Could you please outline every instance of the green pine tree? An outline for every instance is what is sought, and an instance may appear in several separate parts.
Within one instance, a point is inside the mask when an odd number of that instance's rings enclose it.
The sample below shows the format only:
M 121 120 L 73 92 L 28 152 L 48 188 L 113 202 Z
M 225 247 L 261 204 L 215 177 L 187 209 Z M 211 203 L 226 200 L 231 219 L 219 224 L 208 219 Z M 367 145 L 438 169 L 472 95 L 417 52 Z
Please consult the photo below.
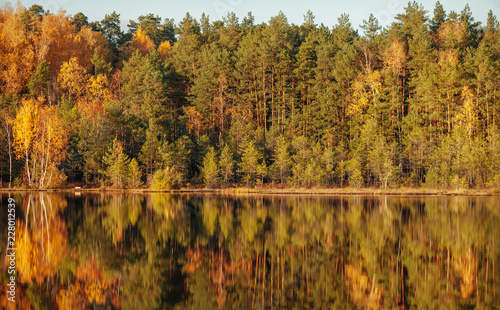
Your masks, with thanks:
M 124 186 L 127 179 L 128 168 L 130 161 L 127 155 L 123 152 L 123 148 L 122 143 L 115 138 L 113 142 L 113 146 L 111 147 L 103 158 L 103 162 L 106 168 L 104 172 L 108 179 L 111 184 L 115 186 Z
M 287 140 L 282 136 L 278 140 L 273 158 L 274 163 L 273 163 L 272 167 L 277 173 L 280 183 L 285 183 L 287 178 L 289 174 L 290 167 L 292 163 L 291 157 L 289 151 L 289 144 Z
M 128 179 L 127 183 L 131 186 L 136 187 L 141 185 L 142 183 L 142 174 L 137 161 L 134 157 L 130 162 L 128 166 Z
M 216 152 L 213 147 L 209 147 L 209 149 L 204 158 L 203 163 L 201 168 L 201 172 L 203 176 L 204 182 L 206 186 L 211 187 L 219 182 L 219 168 L 217 163 Z
M 250 140 L 244 147 L 240 165 L 239 173 L 243 174 L 243 180 L 247 185 L 255 182 L 259 174 L 262 170 L 260 167 L 260 163 L 263 158 L 262 153 L 256 148 L 254 143 Z
M 234 171 L 234 166 L 235 162 L 234 161 L 232 152 L 228 144 L 226 144 L 222 150 L 220 157 L 219 162 L 220 171 L 226 184 L 232 179 Z

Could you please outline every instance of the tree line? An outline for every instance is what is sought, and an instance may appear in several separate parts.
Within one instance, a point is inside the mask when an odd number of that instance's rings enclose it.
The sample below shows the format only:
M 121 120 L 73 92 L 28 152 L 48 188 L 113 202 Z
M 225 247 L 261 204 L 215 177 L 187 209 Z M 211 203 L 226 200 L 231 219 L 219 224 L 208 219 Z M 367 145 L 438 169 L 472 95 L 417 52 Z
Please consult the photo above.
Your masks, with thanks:
M 347 14 L 341 14 L 335 26 L 316 25 L 313 13 L 308 10 L 301 25 L 290 24 L 282 12 L 265 23 L 256 24 L 251 12 L 241 20 L 232 12 L 221 20 L 211 21 L 204 13 L 198 21 L 188 13 L 179 23 L 149 13 L 129 22 L 127 33 L 120 29 L 120 15 L 114 12 L 98 22 L 90 22 L 84 14 L 50 13 L 37 4 L 29 8 L 5 6 L 0 10 L 0 82 L 1 135 L 0 174 L 2 185 L 41 188 L 58 186 L 67 182 L 135 187 L 145 184 L 154 188 L 175 188 L 187 183 L 214 186 L 236 182 L 241 184 L 280 183 L 295 186 L 418 186 L 468 188 L 500 185 L 499 79 L 500 71 L 500 25 L 490 9 L 485 26 L 474 19 L 468 5 L 460 12 L 447 12 L 438 1 L 431 14 L 416 2 L 409 2 L 403 13 L 396 16 L 390 26 L 382 28 L 372 13 L 360 26 L 362 34 L 353 28 Z

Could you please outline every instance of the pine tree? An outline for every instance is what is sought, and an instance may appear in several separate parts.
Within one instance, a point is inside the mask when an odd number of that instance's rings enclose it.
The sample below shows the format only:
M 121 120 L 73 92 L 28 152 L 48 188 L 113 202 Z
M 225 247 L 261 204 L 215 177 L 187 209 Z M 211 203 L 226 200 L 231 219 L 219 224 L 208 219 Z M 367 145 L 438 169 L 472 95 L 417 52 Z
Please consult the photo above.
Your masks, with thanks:
M 151 119 L 157 121 L 166 115 L 166 107 L 165 86 L 163 77 L 163 73 L 159 67 L 152 61 L 153 59 L 147 56 L 142 56 L 139 51 L 135 51 L 131 58 L 124 65 L 122 72 L 122 93 L 123 97 L 122 101 L 126 114 L 135 116 L 144 120 Z
M 222 175 L 226 184 L 231 180 L 233 176 L 234 166 L 234 161 L 232 152 L 228 144 L 226 144 L 222 150 L 219 161 L 219 165 L 221 172 Z
M 103 162 L 106 168 L 104 172 L 110 182 L 115 186 L 124 186 L 127 179 L 128 171 L 130 160 L 127 155 L 123 152 L 123 148 L 122 143 L 115 138 L 113 142 L 113 146 L 111 147 L 103 158 Z
M 136 187 L 142 184 L 142 179 L 141 181 L 142 175 L 137 161 L 134 157 L 130 162 L 128 166 L 128 174 L 127 183 L 132 186 Z
M 146 139 L 141 149 L 139 156 L 140 161 L 146 166 L 146 174 L 153 174 L 153 172 L 158 165 L 158 149 L 161 145 L 158 138 L 159 132 L 158 127 L 152 119 L 150 119 L 148 129 L 146 129 Z
M 273 159 L 274 163 L 273 164 L 273 168 L 277 171 L 280 183 L 284 183 L 288 176 L 290 167 L 292 162 L 289 152 L 289 144 L 283 136 L 278 139 L 278 142 L 274 154 Z
M 216 153 L 213 147 L 210 147 L 203 160 L 203 164 L 201 168 L 201 172 L 206 186 L 211 187 L 219 182 L 219 168 L 217 162 Z
M 362 25 L 360 25 L 360 28 L 364 30 L 364 34 L 367 38 L 369 42 L 373 42 L 375 38 L 377 35 L 378 31 L 382 29 L 374 15 L 371 13 L 369 17 L 368 21 L 364 20 Z
M 430 29 L 433 34 L 435 34 L 439 28 L 441 24 L 445 22 L 446 20 L 446 13 L 442 5 L 438 0 L 435 5 L 434 11 L 434 15 L 431 21 L 430 22 Z
M 247 142 L 243 149 L 239 172 L 243 174 L 243 180 L 247 185 L 250 183 L 254 183 L 256 179 L 259 175 L 260 170 L 262 170 L 260 167 L 261 163 L 260 163 L 263 157 L 262 153 L 256 148 L 254 142 L 250 141 L 251 142 Z
M 35 73 L 31 76 L 28 85 L 29 91 L 31 96 L 35 98 L 42 96 L 45 97 L 48 95 L 48 85 L 50 73 L 50 65 L 46 61 L 42 61 L 38 66 Z

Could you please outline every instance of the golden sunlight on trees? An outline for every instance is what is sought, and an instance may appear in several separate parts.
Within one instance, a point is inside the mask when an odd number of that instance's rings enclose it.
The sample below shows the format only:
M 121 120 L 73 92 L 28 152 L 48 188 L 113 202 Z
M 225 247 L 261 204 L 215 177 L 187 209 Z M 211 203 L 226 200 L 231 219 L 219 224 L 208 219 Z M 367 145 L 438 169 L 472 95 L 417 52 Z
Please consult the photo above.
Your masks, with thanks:
M 22 159 L 24 163 L 24 175 L 26 179 L 26 183 L 31 187 L 44 188 L 56 185 L 65 180 L 60 178 L 63 177 L 56 166 L 64 160 L 66 154 L 67 134 L 62 121 L 57 115 L 55 107 L 42 106 L 39 101 L 28 99 L 23 101 L 18 113 L 12 123 L 14 142 L 14 150 L 18 159 Z
M 6 111 L 16 128 L 16 142 L 12 144 L 8 126 L 0 136 L 0 145 L 15 145 L 16 161 L 11 154 L 0 155 L 0 182 L 9 178 L 36 187 L 49 187 L 45 174 L 63 180 L 62 170 L 71 182 L 100 184 L 107 163 L 102 162 L 115 137 L 124 143 L 122 153 L 137 161 L 134 182 L 118 181 L 123 185 L 152 183 L 154 172 L 160 170 L 155 183 L 161 187 L 208 184 L 234 182 L 239 185 L 261 183 L 306 186 L 342 186 L 347 179 L 352 186 L 431 186 L 439 162 L 440 187 L 451 187 L 450 179 L 467 172 L 468 188 L 496 187 L 497 160 L 471 160 L 475 158 L 493 158 L 499 151 L 492 139 L 500 127 L 499 24 L 492 11 L 484 28 L 475 21 L 468 5 L 461 13 L 447 12 L 438 2 L 433 17 L 418 3 L 410 3 L 384 32 L 373 15 L 363 24 L 364 36 L 356 32 L 346 14 L 332 27 L 318 27 L 311 12 L 303 25 L 291 25 L 282 13 L 259 25 L 248 15 L 241 23 L 234 14 L 218 21 L 210 21 L 205 14 L 199 21 L 189 14 L 176 24 L 171 19 L 149 14 L 130 21 L 127 33 L 120 28 L 120 15 L 115 12 L 98 21 L 89 21 L 83 12 L 70 17 L 64 10 L 53 14 L 36 5 L 31 8 L 6 5 L 0 9 L 0 110 Z M 232 156 L 214 177 L 204 180 L 203 159 L 211 147 L 221 163 Z M 254 161 L 246 155 L 245 144 L 253 143 L 260 156 Z M 470 152 L 465 156 L 465 145 L 456 139 L 458 130 L 468 136 Z M 290 143 L 290 149 L 277 147 L 281 135 Z M 363 127 L 370 123 L 372 133 L 363 137 Z M 474 168 L 458 169 L 466 162 L 475 162 Z M 291 146 L 300 136 L 304 143 L 298 148 Z M 214 175 L 216 158 L 211 158 L 211 167 Z
M 408 58 L 406 54 L 404 43 L 396 39 L 390 44 L 390 46 L 385 52 L 383 57 L 385 65 L 395 72 L 398 76 L 403 74 L 407 59 Z
M 87 73 L 82 66 L 80 66 L 76 57 L 72 57 L 69 61 L 62 64 L 60 72 L 57 79 L 60 84 L 61 88 L 66 91 L 69 98 L 75 98 L 83 95 L 86 87 L 88 78 Z
M 202 121 L 203 117 L 194 107 L 190 107 L 186 109 L 185 114 L 187 118 L 187 122 L 186 126 L 189 131 L 189 133 L 195 136 L 199 136 L 203 129 L 203 125 Z
M 478 119 L 478 110 L 476 105 L 476 101 L 473 90 L 465 85 L 462 90 L 461 97 L 463 101 L 462 111 L 457 115 L 457 119 L 458 123 L 462 128 L 466 129 L 469 139 L 471 139 L 476 123 Z
M 155 48 L 155 44 L 154 43 L 148 35 L 144 32 L 140 26 L 139 26 L 136 33 L 135 34 L 132 39 L 132 41 L 130 47 L 130 51 L 132 54 L 136 50 L 138 49 L 142 55 L 144 55 L 148 54 L 150 50 Z
M 161 55 L 162 59 L 165 59 L 168 53 L 168 52 L 172 51 L 173 48 L 170 42 L 171 41 L 167 41 L 169 40 L 163 42 L 158 46 L 157 50 L 160 55 Z
M 13 8 L 9 8 L 0 9 L 0 14 L 3 18 L 0 19 L 0 91 L 5 93 L 12 94 L 19 93 L 25 90 L 30 77 L 36 70 L 35 50 L 33 42 L 33 38 L 30 32 L 25 31 L 25 25 L 23 25 L 22 16 L 26 9 L 18 7 L 15 13 Z
M 352 84 L 352 100 L 349 104 L 347 110 L 348 115 L 352 116 L 359 119 L 366 109 L 370 104 L 377 104 L 381 88 L 381 76 L 379 70 L 368 70 L 365 74 L 361 74 L 356 81 Z

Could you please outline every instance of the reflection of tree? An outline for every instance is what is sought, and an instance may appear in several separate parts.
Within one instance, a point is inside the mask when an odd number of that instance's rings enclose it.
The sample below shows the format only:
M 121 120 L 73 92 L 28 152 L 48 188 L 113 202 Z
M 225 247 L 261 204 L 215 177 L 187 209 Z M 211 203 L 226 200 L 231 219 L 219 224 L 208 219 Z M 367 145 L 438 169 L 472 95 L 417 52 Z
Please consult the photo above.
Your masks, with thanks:
M 48 276 L 54 277 L 57 267 L 63 259 L 66 254 L 67 236 L 66 225 L 57 213 L 66 207 L 66 202 L 59 196 L 40 192 L 37 194 L 30 194 L 24 200 L 23 208 L 25 211 L 25 222 L 18 220 L 16 230 L 18 233 L 16 240 L 16 246 L 19 252 L 16 263 L 16 268 L 20 275 L 20 282 L 29 284 L 34 280 L 40 286 Z
M 382 302 L 382 293 L 377 287 L 374 282 L 370 280 L 360 267 L 356 267 L 352 265 L 348 264 L 345 267 L 346 275 L 350 291 L 351 297 L 356 305 L 360 308 L 369 309 L 379 309 Z
M 130 226 L 128 225 L 135 225 L 141 213 L 141 201 L 144 199 L 135 195 L 130 196 L 120 195 L 112 195 L 104 207 L 99 210 L 103 212 L 102 222 L 103 226 L 109 235 L 111 235 L 114 244 L 122 241 L 124 230 Z
M 102 266 L 98 267 L 93 259 L 80 265 L 77 270 L 73 283 L 66 288 L 60 290 L 56 298 L 59 309 L 84 309 L 88 304 L 103 305 L 109 300 L 114 307 L 116 308 L 120 307 L 118 295 L 118 279 L 116 279 L 111 283 L 104 274 Z
M 46 303 L 42 287 L 47 284 L 59 292 L 53 296 L 62 309 L 106 305 L 127 309 L 170 308 L 365 308 L 452 308 L 476 306 L 486 308 L 496 304 L 496 289 L 498 285 L 499 231 L 498 221 L 500 214 L 493 198 L 441 197 L 345 197 L 335 198 L 298 196 L 280 197 L 245 196 L 239 197 L 173 195 L 156 193 L 147 195 L 82 195 L 78 207 L 65 209 L 67 197 L 45 194 L 24 199 L 24 210 L 29 219 L 18 224 L 24 248 L 33 249 L 21 265 L 28 266 L 22 277 L 26 294 L 35 306 Z M 56 258 L 55 243 L 67 248 L 61 258 Z M 64 224 L 61 213 L 69 218 Z M 40 206 L 43 198 L 46 213 Z

